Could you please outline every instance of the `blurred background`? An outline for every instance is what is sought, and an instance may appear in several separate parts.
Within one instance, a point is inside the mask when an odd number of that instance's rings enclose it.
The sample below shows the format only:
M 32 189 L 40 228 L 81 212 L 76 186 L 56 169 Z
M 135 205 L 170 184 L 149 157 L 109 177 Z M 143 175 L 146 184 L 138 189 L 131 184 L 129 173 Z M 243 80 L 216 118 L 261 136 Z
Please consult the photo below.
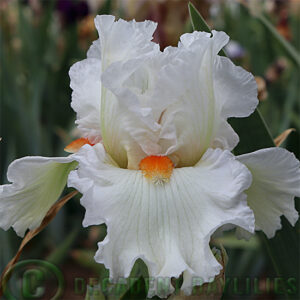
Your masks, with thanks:
M 0 138 L 0 183 L 6 183 L 6 169 L 13 159 L 28 155 L 64 156 L 63 148 L 78 136 L 74 126 L 75 114 L 70 107 L 71 93 L 68 71 L 72 64 L 84 58 L 91 43 L 97 36 L 93 21 L 96 14 L 110 14 L 129 20 L 134 18 L 138 21 L 149 19 L 158 22 L 158 28 L 153 39 L 164 49 L 168 45 L 176 45 L 181 34 L 192 31 L 187 0 L 49 0 L 45 1 L 31 0 L 0 0 Z M 300 134 L 300 84 L 299 70 L 278 39 L 264 21 L 256 17 L 263 15 L 279 36 L 299 50 L 300 0 L 250 0 L 246 1 L 230 0 L 193 0 L 192 2 L 212 28 L 225 31 L 232 39 L 225 49 L 227 54 L 235 63 L 244 67 L 256 76 L 259 91 L 260 109 L 274 139 L 288 129 L 294 129 L 281 145 L 295 153 L 299 160 Z M 85 287 L 76 290 L 74 278 L 84 278 L 84 283 L 88 283 L 90 278 L 106 278 L 108 274 L 104 267 L 94 262 L 93 256 L 97 247 L 97 242 L 103 239 L 106 233 L 106 226 L 92 227 L 85 229 L 81 227 L 84 211 L 79 202 L 79 198 L 75 198 L 64 207 L 49 226 L 26 246 L 21 259 L 35 258 L 48 260 L 59 266 L 65 276 L 66 284 L 63 299 L 85 299 Z M 227 286 L 222 299 L 281 299 L 285 297 L 281 290 L 270 291 L 268 284 L 274 287 L 276 273 L 260 239 L 256 236 L 248 242 L 237 241 L 230 233 L 223 237 L 217 238 L 211 245 L 221 243 L 226 249 L 229 259 L 226 269 Z M 21 241 L 12 230 L 5 232 L 0 229 L 0 271 L 15 254 Z M 291 271 L 290 275 L 281 278 L 285 283 L 292 278 L 291 289 L 296 285 L 298 290 L 299 274 Z M 121 299 L 145 299 L 145 292 L 133 295 L 125 289 Z M 139 277 L 144 267 L 140 261 L 135 275 Z M 17 290 L 18 280 L 14 279 L 11 283 Z M 51 299 L 50 289 L 43 299 Z M 290 299 L 299 299 L 298 295 L 291 293 Z M 299 265 L 299 259 L 288 263 Z M 252 287 L 247 290 L 247 284 Z

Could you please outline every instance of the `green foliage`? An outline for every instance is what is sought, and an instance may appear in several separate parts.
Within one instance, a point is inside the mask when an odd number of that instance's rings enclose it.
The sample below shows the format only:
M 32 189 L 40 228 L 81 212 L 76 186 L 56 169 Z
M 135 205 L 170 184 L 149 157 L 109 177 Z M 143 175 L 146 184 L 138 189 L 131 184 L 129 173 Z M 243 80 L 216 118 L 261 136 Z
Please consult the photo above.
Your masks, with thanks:
M 285 53 L 293 62 L 297 67 L 300 67 L 300 56 L 296 49 L 281 35 L 271 23 L 263 14 L 260 14 L 256 16 L 256 17 L 271 35 L 275 41 L 276 39 L 279 44 L 279 45 L 283 50 Z
M 14 22 L 7 16 L 3 14 L 0 29 L 0 45 L 1 61 L 0 76 L 1 88 L 0 117 L 1 155 L 1 182 L 5 181 L 5 173 L 8 165 L 14 158 L 29 155 L 57 156 L 62 154 L 63 144 L 59 133 L 64 129 L 69 128 L 74 115 L 70 107 L 70 95 L 68 71 L 73 62 L 83 57 L 83 53 L 78 47 L 78 38 L 75 23 L 62 30 L 53 22 L 53 8 L 55 1 L 51 1 L 44 8 L 43 18 L 39 19 L 28 7 L 23 7 L 21 2 L 17 1 L 13 11 L 16 15 Z

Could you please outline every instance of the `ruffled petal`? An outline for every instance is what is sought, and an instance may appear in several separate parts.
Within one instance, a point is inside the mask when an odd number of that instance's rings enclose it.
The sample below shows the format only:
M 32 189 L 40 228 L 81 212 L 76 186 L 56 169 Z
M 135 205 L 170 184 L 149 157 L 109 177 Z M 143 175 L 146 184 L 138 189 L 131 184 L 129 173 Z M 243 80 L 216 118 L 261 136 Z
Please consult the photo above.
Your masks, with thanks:
M 242 68 L 233 64 L 229 58 L 217 56 L 214 68 L 214 85 L 216 102 L 222 107 L 222 114 L 224 118 L 235 117 L 247 117 L 255 110 L 258 104 L 257 91 L 257 85 L 253 75 Z
M 164 113 L 161 123 L 162 127 L 170 126 L 175 126 L 177 137 L 177 146 L 172 150 L 179 160 L 178 166 L 182 167 L 195 165 L 208 148 L 213 146 L 214 140 L 217 136 L 221 126 L 225 121 L 221 115 L 221 107 L 216 104 L 214 92 L 214 62 L 218 52 L 228 39 L 227 35 L 223 34 L 215 34 L 211 39 L 207 33 L 195 32 L 192 34 L 185 34 L 181 39 L 180 52 L 176 57 L 175 61 L 164 69 L 164 77 L 161 78 L 161 99 L 173 99 L 173 104 L 168 107 Z M 224 136 L 223 139 L 233 141 L 231 131 L 226 130 L 229 136 Z M 226 145 L 222 145 L 222 148 L 226 148 Z M 231 144 L 230 148 L 236 146 Z
M 140 128 L 139 124 L 132 119 L 132 114 L 126 114 L 128 108 L 124 109 L 125 105 L 120 107 L 115 95 L 101 85 L 101 77 L 105 72 L 108 67 L 112 66 L 118 61 L 121 65 L 129 62 L 133 63 L 141 57 L 159 52 L 159 46 L 151 41 L 153 33 L 156 28 L 156 23 L 150 21 L 140 22 L 132 21 L 128 22 L 121 19 L 115 22 L 115 16 L 103 15 L 95 17 L 95 24 L 99 33 L 99 39 L 93 43 L 88 52 L 87 59 L 75 64 L 70 70 L 71 86 L 73 90 L 72 99 L 72 107 L 77 113 L 77 118 L 76 122 L 84 137 L 87 137 L 93 143 L 99 142 L 100 137 L 107 150 L 121 168 L 133 167 L 137 163 L 128 163 L 128 158 L 133 157 L 132 153 L 140 152 L 133 145 L 132 132 L 129 133 L 126 125 L 133 121 L 135 125 L 133 128 Z M 146 135 L 140 130 L 136 130 L 136 135 L 143 137 Z M 141 112 L 146 120 L 148 112 L 144 108 Z M 132 105 L 129 110 L 135 109 Z M 114 77 L 110 80 L 114 81 Z
M 163 155 L 167 153 L 167 141 L 171 146 L 176 138 L 175 130 L 166 130 L 160 126 L 161 116 L 170 103 L 165 99 L 160 98 L 158 82 L 160 81 L 160 72 L 167 64 L 171 63 L 176 54 L 170 48 L 163 52 L 158 52 L 143 56 L 139 58 L 130 60 L 124 63 L 116 63 L 111 65 L 105 72 L 102 77 L 103 85 L 116 95 L 121 116 L 117 125 L 121 127 L 127 133 L 127 143 L 126 147 L 128 156 L 128 167 L 136 170 L 141 159 L 148 155 Z M 131 155 L 133 153 L 132 149 L 140 149 L 138 157 Z M 130 141 L 128 143 L 128 135 Z
M 86 214 L 83 222 L 84 226 L 106 223 L 108 230 L 107 238 L 98 244 L 99 249 L 95 257 L 96 261 L 103 263 L 110 271 L 110 278 L 116 281 L 121 277 L 128 277 L 135 261 L 139 258 L 143 259 L 148 266 L 149 276 L 154 279 L 154 283 L 147 296 L 159 295 L 163 297 L 170 293 L 173 289 L 170 283 L 170 277 L 178 277 L 184 270 L 192 277 L 200 277 L 205 283 L 216 276 L 222 267 L 215 259 L 209 247 L 210 236 L 219 227 L 226 223 L 234 224 L 252 232 L 254 228 L 254 219 L 252 211 L 246 204 L 246 195 L 242 192 L 251 185 L 251 175 L 247 168 L 237 161 L 230 152 L 219 150 L 208 150 L 196 166 L 187 168 L 175 168 L 169 182 L 163 185 L 156 185 L 143 176 L 142 171 L 136 170 L 126 170 L 115 167 L 101 144 L 97 144 L 93 148 L 86 144 L 76 155 L 76 159 L 80 162 L 78 170 L 71 172 L 69 178 L 69 185 L 78 189 L 83 195 L 80 202 L 86 209 Z M 193 284 L 185 277 L 184 288 L 187 293 L 191 292 Z M 166 290 L 156 288 L 162 283 Z
M 66 184 L 68 175 L 71 170 L 75 168 L 77 164 L 71 156 L 64 158 L 28 157 L 18 159 L 11 163 L 8 169 L 7 178 L 12 184 L 0 185 L 0 227 L 6 230 L 12 226 L 19 236 L 23 237 L 27 229 L 31 230 L 38 227 L 49 209 L 56 201 L 62 192 Z
M 100 119 L 101 101 L 101 83 L 100 79 L 101 75 L 101 59 L 90 58 L 74 64 L 71 68 L 69 73 L 71 81 L 70 85 L 73 91 L 72 94 L 72 99 L 71 106 L 77 114 L 77 118 L 75 122 L 78 126 L 78 128 L 84 137 L 88 138 L 92 142 L 98 142 L 101 137 L 101 123 Z
M 237 145 L 239 141 L 239 137 L 237 134 L 227 121 L 222 118 L 220 118 L 217 122 L 217 124 L 214 138 L 212 142 L 211 143 L 211 147 L 213 148 L 228 149 L 232 149 Z
M 268 238 L 272 238 L 277 230 L 281 228 L 281 223 L 280 216 L 284 215 L 293 227 L 298 219 L 298 212 L 295 210 L 294 201 L 295 196 L 300 196 L 300 164 L 293 154 L 282 148 L 270 148 L 243 155 L 237 157 L 239 161 L 246 165 L 252 174 L 253 180 L 251 187 L 246 192 L 248 196 L 247 200 L 250 207 L 254 211 L 255 219 L 256 229 L 264 231 Z
M 232 150 L 237 144 L 239 140 L 237 135 L 227 122 L 227 117 L 243 117 L 252 113 L 258 103 L 256 83 L 252 75 L 241 68 L 235 66 L 226 58 L 221 58 L 217 54 L 229 39 L 225 33 L 213 31 L 213 35 L 203 32 L 195 32 L 183 35 L 179 44 L 179 53 L 173 62 L 164 69 L 165 76 L 161 78 L 160 99 L 174 100 L 172 104 L 168 107 L 164 113 L 161 126 L 171 132 L 171 126 L 175 127 L 177 141 L 168 152 L 179 159 L 178 167 L 191 166 L 198 162 L 205 151 L 210 147 Z
M 128 22 L 121 19 L 115 21 L 115 17 L 110 15 L 101 15 L 95 17 L 95 24 L 99 34 L 99 42 L 94 44 L 89 52 L 89 57 L 95 57 L 97 52 L 102 62 L 102 72 L 111 64 L 118 61 L 125 61 L 131 58 L 135 58 L 143 54 L 148 53 L 158 48 L 158 45 L 152 42 L 153 34 L 157 26 L 157 23 L 151 21 L 137 22 L 134 20 Z
M 229 37 L 225 32 L 212 30 L 212 33 L 203 32 L 195 31 L 192 33 L 187 33 L 183 34 L 180 38 L 180 41 L 178 47 L 181 48 L 185 48 L 194 51 L 206 51 L 207 45 L 211 44 L 211 40 L 209 39 L 213 39 L 212 50 L 215 54 L 216 56 L 220 50 L 229 42 Z
M 104 72 L 108 67 L 112 67 L 117 61 L 122 67 L 125 63 L 126 66 L 135 64 L 141 57 L 147 56 L 153 53 L 159 53 L 159 46 L 151 41 L 153 33 L 156 28 L 156 23 L 150 21 L 140 22 L 133 21 L 129 22 L 122 20 L 115 21 L 115 18 L 111 16 L 96 16 L 95 23 L 99 33 L 100 47 L 100 51 L 102 63 L 102 71 Z M 102 108 L 101 111 L 101 120 L 103 135 L 103 142 L 107 151 L 118 163 L 120 167 L 125 167 L 133 168 L 137 165 L 131 161 L 132 153 L 143 153 L 136 150 L 140 146 L 135 146 L 135 141 L 132 136 L 150 140 L 154 138 L 151 131 L 144 131 L 142 125 L 132 111 L 137 112 L 138 108 L 132 103 L 128 108 L 125 103 L 120 104 L 113 93 L 107 89 L 103 89 L 101 97 Z M 140 112 L 147 124 L 151 124 L 154 131 L 156 126 L 147 110 L 143 108 Z M 110 82 L 116 80 L 107 76 Z M 135 126 L 128 126 L 133 123 Z M 152 143 L 152 146 L 157 146 Z
M 218 143 L 224 148 L 232 149 L 238 143 L 238 138 L 230 126 L 221 118 L 216 118 L 220 110 L 214 103 L 213 86 L 213 60 L 222 46 L 228 38 L 224 33 L 216 33 L 212 40 L 207 33 L 194 33 L 188 42 L 189 35 L 184 35 L 179 48 L 169 48 L 163 53 L 157 53 L 150 55 L 145 55 L 134 60 L 112 64 L 102 76 L 104 85 L 116 95 L 122 111 L 122 117 L 119 123 L 138 145 L 134 148 L 141 148 L 139 160 L 146 155 L 170 155 L 173 161 L 180 166 L 191 166 L 197 163 L 208 147 Z M 136 165 L 129 161 L 129 165 L 136 169 Z

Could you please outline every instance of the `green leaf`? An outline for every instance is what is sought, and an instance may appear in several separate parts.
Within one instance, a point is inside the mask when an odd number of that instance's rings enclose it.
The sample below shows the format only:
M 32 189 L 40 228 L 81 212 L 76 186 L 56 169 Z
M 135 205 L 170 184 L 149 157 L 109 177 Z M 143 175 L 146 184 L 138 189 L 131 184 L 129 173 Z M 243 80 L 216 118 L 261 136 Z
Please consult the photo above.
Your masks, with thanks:
M 79 228 L 74 228 L 64 240 L 50 255 L 46 257 L 46 261 L 50 262 L 57 265 L 61 263 L 65 258 L 68 254 L 68 253 L 72 246 L 78 234 L 79 230 Z
M 194 29 L 194 30 L 211 32 L 211 30 L 207 23 L 206 23 L 204 19 L 191 2 L 188 5 L 190 16 L 191 22 Z
M 77 249 L 76 249 L 71 252 L 71 255 L 74 261 L 78 264 L 83 267 L 91 270 L 102 280 L 108 277 L 109 273 L 108 272 L 105 268 L 103 264 L 100 264 L 96 262 L 94 258 L 95 254 L 95 250 Z
M 234 150 L 235 155 L 243 154 L 255 151 L 263 148 L 274 147 L 275 145 L 273 139 L 269 130 L 265 123 L 265 122 L 260 113 L 258 109 L 252 114 L 246 118 L 241 119 L 233 118 L 229 120 L 230 125 L 232 126 L 239 136 L 240 140 L 239 144 L 238 144 Z
M 277 40 L 283 50 L 290 59 L 299 67 L 300 67 L 300 56 L 296 49 L 292 46 L 292 44 L 287 41 L 276 29 L 264 15 L 260 14 L 260 15 L 255 16 L 260 23 L 266 28 L 274 39 Z
M 296 229 L 289 225 L 286 219 L 284 217 L 282 223 L 283 229 L 278 232 L 275 237 L 269 240 L 261 231 L 258 235 L 271 259 L 274 269 L 278 276 L 282 276 L 286 280 L 291 277 L 298 277 L 299 247 L 299 241 Z M 231 119 L 230 123 L 239 136 L 240 138 L 240 142 L 234 151 L 236 155 L 246 153 L 267 147 L 274 147 L 273 139 L 258 109 L 251 116 L 241 119 Z M 189 7 L 191 20 L 195 30 L 205 30 L 210 32 L 210 29 L 193 5 L 190 2 Z

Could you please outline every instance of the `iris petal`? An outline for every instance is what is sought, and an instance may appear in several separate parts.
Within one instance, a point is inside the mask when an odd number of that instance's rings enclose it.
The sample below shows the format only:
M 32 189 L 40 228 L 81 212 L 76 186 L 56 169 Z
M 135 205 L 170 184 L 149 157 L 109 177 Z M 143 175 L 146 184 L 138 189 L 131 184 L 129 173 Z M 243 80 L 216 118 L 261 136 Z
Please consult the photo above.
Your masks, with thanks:
M 238 156 L 238 160 L 247 166 L 251 172 L 253 177 L 253 182 L 251 186 L 247 191 L 247 197 L 248 204 L 253 211 L 255 216 L 256 229 L 264 231 L 268 238 L 274 237 L 276 231 L 281 228 L 281 223 L 280 216 L 284 215 L 293 226 L 299 217 L 294 205 L 294 197 L 300 197 L 300 163 L 291 152 L 281 148 L 268 148 L 244 155 Z
M 68 175 L 71 170 L 75 168 L 77 164 L 71 156 L 63 158 L 27 157 L 16 160 L 9 166 L 7 175 L 8 179 L 13 184 L 0 185 L 0 227 L 6 230 L 12 226 L 19 236 L 24 236 L 26 229 L 32 230 L 38 227 L 50 208 L 56 201 L 62 192 L 66 184 Z
M 69 180 L 69 185 L 78 189 L 83 195 L 81 203 L 86 209 L 86 214 L 83 222 L 84 226 L 106 223 L 108 230 L 107 238 L 98 244 L 99 249 L 95 257 L 96 261 L 103 263 L 110 271 L 110 277 L 116 281 L 121 277 L 128 277 L 136 259 L 142 258 L 148 266 L 149 276 L 154 278 L 156 283 L 159 278 L 165 278 L 177 277 L 184 271 L 207 282 L 220 272 L 221 267 L 214 257 L 209 246 L 210 237 L 216 229 L 224 224 L 231 223 L 253 232 L 254 228 L 254 220 L 252 211 L 246 204 L 246 195 L 242 192 L 251 185 L 251 175 L 247 168 L 237 161 L 230 152 L 219 150 L 208 150 L 198 164 L 193 167 L 174 169 L 169 181 L 161 185 L 157 185 L 143 175 L 142 171 L 121 169 L 111 165 L 111 160 L 100 143 L 92 147 L 86 145 L 76 154 L 79 165 L 79 169 L 70 173 Z M 150 291 L 149 295 L 165 296 L 164 292 Z M 193 286 L 187 281 L 184 287 L 188 293 Z M 172 287 L 167 284 L 167 294 L 172 291 Z

